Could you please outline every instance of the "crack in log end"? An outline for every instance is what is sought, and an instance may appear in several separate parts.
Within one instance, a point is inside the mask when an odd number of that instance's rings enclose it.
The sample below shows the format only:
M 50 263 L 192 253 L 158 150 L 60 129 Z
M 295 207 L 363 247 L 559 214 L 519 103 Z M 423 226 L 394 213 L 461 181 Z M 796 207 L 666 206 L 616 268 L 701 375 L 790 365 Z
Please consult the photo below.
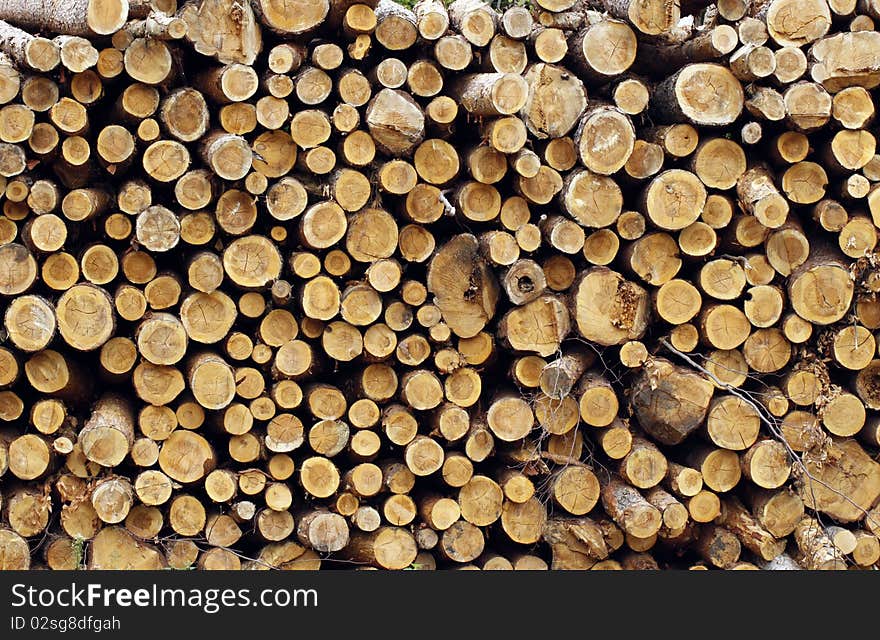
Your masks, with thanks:
M 820 459 L 810 456 L 805 456 L 806 469 L 813 478 L 802 476 L 799 492 L 806 506 L 822 512 L 842 522 L 850 522 L 861 519 L 867 509 L 871 508 L 880 496 L 880 465 L 869 456 L 855 440 L 846 440 L 834 438 L 824 452 L 824 456 Z
M 658 441 L 668 445 L 679 444 L 701 425 L 707 414 L 714 388 L 710 381 L 693 371 L 676 366 L 661 358 L 652 358 L 634 384 L 630 400 L 630 405 L 640 425 Z
M 451 239 L 437 251 L 428 268 L 427 289 L 436 296 L 436 303 L 444 320 L 455 334 L 464 339 L 478 334 L 494 315 L 499 293 L 499 287 L 494 275 L 479 255 L 477 238 L 469 234 L 462 234 Z
M 0 569 L 51 568 L 347 569 L 839 569 L 880 567 L 880 163 L 875 122 L 880 88 L 880 0 L 720 0 L 706 10 L 675 0 L 536 0 L 528 7 L 468 0 L 60 0 L 0 0 L 0 463 Z
M 612 324 L 621 329 L 628 332 L 634 327 L 637 316 L 640 312 L 639 305 L 642 299 L 641 289 L 629 282 L 624 281 L 619 284 L 616 296 L 619 306 L 618 312 L 612 320 Z
M 503 317 L 499 324 L 499 334 L 516 350 L 534 352 L 546 357 L 558 351 L 561 341 L 570 333 L 570 319 L 568 311 L 564 304 L 555 296 L 544 295 L 522 306 L 514 308 Z
M 464 301 L 473 302 L 479 298 L 480 283 L 479 278 L 480 274 L 478 265 L 474 265 L 474 271 L 472 271 L 468 280 L 468 286 L 464 294 Z
M 586 339 L 605 346 L 610 346 L 641 338 L 648 326 L 649 312 L 649 302 L 646 291 L 637 284 L 628 281 L 619 274 L 605 267 L 596 267 L 586 272 L 575 286 L 573 297 L 574 311 L 579 332 Z

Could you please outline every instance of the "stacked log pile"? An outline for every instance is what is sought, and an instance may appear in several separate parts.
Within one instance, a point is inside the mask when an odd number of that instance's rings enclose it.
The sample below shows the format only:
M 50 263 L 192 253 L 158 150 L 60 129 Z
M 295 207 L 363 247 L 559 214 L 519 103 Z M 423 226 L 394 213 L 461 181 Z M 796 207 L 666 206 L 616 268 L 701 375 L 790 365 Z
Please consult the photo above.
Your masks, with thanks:
M 880 330 L 880 161 L 873 124 L 880 73 L 880 3 L 875 0 L 535 0 L 528 6 L 422 0 L 410 8 L 384 0 L 71 0 L 65 4 L 0 1 L 0 312 L 0 568 L 148 568 L 817 569 L 877 568 L 880 557 L 880 359 L 875 331 Z

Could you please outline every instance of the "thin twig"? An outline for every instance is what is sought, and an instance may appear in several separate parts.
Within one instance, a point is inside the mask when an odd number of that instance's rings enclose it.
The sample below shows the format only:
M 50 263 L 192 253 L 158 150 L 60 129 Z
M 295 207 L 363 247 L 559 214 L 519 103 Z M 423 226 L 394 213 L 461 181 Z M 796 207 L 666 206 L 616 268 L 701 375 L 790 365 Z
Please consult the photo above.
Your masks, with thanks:
M 776 418 L 767 412 L 764 407 L 752 400 L 746 393 L 722 381 L 688 355 L 675 348 L 664 338 L 660 338 L 660 343 L 670 351 L 702 373 L 710 377 L 713 382 L 730 393 L 736 396 L 754 408 L 757 412 L 761 421 L 765 424 L 771 433 L 786 449 L 789 456 L 795 463 L 810 483 L 809 488 L 814 507 L 818 517 L 817 501 L 812 483 L 816 482 L 844 500 L 864 514 L 866 518 L 880 528 L 880 523 L 865 509 L 849 497 L 811 473 L 800 455 L 794 451 L 784 436 Z

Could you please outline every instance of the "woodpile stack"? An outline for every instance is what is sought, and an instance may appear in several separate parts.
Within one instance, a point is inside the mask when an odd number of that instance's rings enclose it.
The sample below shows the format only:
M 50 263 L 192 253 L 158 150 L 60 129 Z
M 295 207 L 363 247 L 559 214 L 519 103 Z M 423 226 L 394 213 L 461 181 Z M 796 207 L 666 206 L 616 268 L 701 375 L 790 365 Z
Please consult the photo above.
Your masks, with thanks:
M 780 569 L 877 568 L 880 557 L 880 359 L 875 331 L 880 330 L 880 158 L 872 125 L 880 76 L 880 3 L 876 0 L 533 0 L 529 5 L 423 0 L 408 8 L 389 0 L 74 0 L 62 3 L 0 1 L 0 568 L 185 568 Z

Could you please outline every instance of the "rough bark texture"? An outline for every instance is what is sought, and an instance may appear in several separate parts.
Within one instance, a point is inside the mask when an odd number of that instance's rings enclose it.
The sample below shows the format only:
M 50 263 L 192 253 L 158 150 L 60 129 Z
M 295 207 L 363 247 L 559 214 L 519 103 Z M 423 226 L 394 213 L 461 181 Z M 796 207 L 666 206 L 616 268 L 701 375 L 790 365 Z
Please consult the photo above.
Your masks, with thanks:
M 370 567 L 380 569 L 810 569 L 877 568 L 880 557 L 880 359 L 876 355 L 880 325 L 880 162 L 874 125 L 880 73 L 877 0 L 720 0 L 714 4 L 658 0 L 538 0 L 532 3 L 422 0 L 410 8 L 389 0 L 72 0 L 0 0 L 0 569 L 299 569 Z

